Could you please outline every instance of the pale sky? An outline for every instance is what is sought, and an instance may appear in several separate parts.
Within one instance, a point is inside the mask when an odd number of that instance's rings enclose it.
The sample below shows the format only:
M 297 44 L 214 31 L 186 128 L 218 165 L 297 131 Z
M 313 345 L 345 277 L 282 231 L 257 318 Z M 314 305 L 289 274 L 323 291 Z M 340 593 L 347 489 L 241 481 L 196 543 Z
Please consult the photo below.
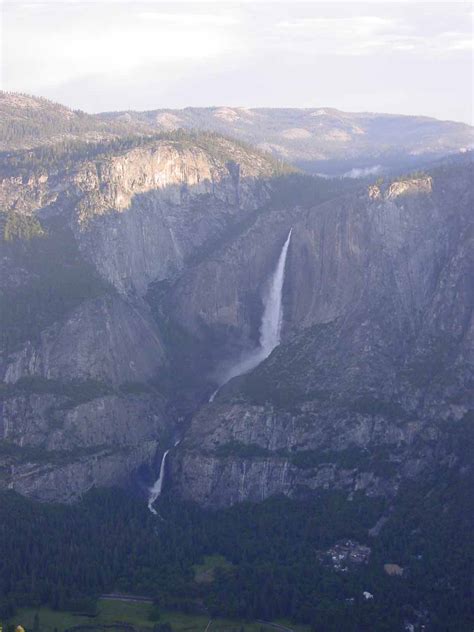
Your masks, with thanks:
M 40 95 L 89 112 L 110 110 L 172 108 L 221 105 L 252 107 L 334 107 L 349 111 L 372 111 L 427 115 L 445 119 L 473 122 L 473 4 L 469 2 L 257 2 L 185 2 L 89 0 L 5 1 L 1 2 L 1 89 Z

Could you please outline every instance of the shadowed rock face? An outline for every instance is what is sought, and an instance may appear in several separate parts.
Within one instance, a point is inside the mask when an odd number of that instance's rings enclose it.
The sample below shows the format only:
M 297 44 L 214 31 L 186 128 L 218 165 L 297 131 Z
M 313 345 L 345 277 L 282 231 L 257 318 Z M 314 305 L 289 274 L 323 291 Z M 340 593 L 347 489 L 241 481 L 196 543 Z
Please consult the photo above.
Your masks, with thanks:
M 76 499 L 92 486 L 125 483 L 139 466 L 153 463 L 155 454 L 170 429 L 164 413 L 165 401 L 156 393 L 152 393 L 146 384 L 158 374 L 166 359 L 156 326 L 144 309 L 132 305 L 115 295 L 84 302 L 61 322 L 54 323 L 42 332 L 38 341 L 28 341 L 17 351 L 10 354 L 5 364 L 4 377 L 4 398 L 0 405 L 0 433 L 4 449 L 1 458 L 4 471 L 8 472 L 7 484 L 10 488 L 42 500 L 58 500 L 68 502 Z
M 194 417 L 186 437 L 171 460 L 173 491 L 208 505 L 225 505 L 244 500 L 261 500 L 277 492 L 297 496 L 321 487 L 336 487 L 351 491 L 362 489 L 371 494 L 394 494 L 403 478 L 428 474 L 441 464 L 462 462 L 456 441 L 470 430 L 473 346 L 472 237 L 472 190 L 470 169 L 439 169 L 429 178 L 395 182 L 375 196 L 366 193 L 334 200 L 291 219 L 293 230 L 285 288 L 285 323 L 283 344 L 252 374 L 234 380 Z M 260 234 L 245 236 L 247 252 L 261 248 Z M 220 317 L 217 309 L 210 317 Z
M 56 323 L 42 332 L 37 344 L 28 343 L 19 351 L 11 354 L 4 376 L 5 383 L 13 383 L 25 376 L 39 376 L 54 380 L 66 379 L 99 380 L 114 386 L 127 382 L 146 382 L 154 377 L 165 361 L 165 354 L 156 325 L 144 309 L 140 309 L 115 295 L 84 301 L 63 323 Z

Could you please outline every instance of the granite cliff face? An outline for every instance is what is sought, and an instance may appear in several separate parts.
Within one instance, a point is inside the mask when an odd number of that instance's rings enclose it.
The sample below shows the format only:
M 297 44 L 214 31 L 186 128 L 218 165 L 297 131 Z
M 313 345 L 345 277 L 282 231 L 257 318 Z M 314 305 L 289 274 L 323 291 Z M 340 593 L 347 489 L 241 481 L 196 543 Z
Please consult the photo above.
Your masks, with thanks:
M 99 165 L 86 165 L 74 178 L 74 184 L 83 195 L 77 213 L 76 236 L 81 248 L 103 276 L 121 291 L 135 290 L 144 295 L 150 282 L 163 280 L 182 269 L 188 258 L 213 237 L 220 234 L 230 222 L 263 205 L 268 198 L 268 185 L 264 181 L 271 176 L 275 166 L 263 156 L 240 149 L 224 139 L 213 139 L 208 150 L 197 142 L 162 142 L 110 159 Z
M 0 161 L 0 325 L 0 485 L 43 500 L 72 502 L 93 486 L 152 482 L 163 453 L 179 437 L 183 441 L 168 454 L 165 486 L 174 494 L 212 506 L 265 498 L 280 493 L 299 498 L 323 487 L 393 496 L 405 478 L 429 475 L 441 464 L 460 469 L 468 467 L 461 441 L 472 429 L 472 286 L 472 172 L 467 158 L 416 175 L 364 186 L 303 176 L 256 150 L 215 135 L 177 133 L 127 138 L 113 135 L 94 143 L 8 153 Z M 224 385 L 212 404 L 207 403 L 223 372 L 258 344 L 264 297 L 289 229 L 293 228 L 284 279 L 282 344 L 257 369 Z
M 268 180 L 281 168 L 267 156 L 234 144 L 226 139 L 215 137 L 190 138 L 184 136 L 178 140 L 151 140 L 114 155 L 113 149 L 95 160 L 79 159 L 68 169 L 61 169 L 61 154 L 49 173 L 43 168 L 27 173 L 9 173 L 8 168 L 0 181 L 0 202 L 5 215 L 12 213 L 46 218 L 52 215 L 67 215 L 78 244 L 87 261 L 91 261 L 103 278 L 110 282 L 122 293 L 134 290 L 142 295 L 151 281 L 161 280 L 183 267 L 184 262 L 210 239 L 219 235 L 229 224 L 263 205 L 269 198 Z

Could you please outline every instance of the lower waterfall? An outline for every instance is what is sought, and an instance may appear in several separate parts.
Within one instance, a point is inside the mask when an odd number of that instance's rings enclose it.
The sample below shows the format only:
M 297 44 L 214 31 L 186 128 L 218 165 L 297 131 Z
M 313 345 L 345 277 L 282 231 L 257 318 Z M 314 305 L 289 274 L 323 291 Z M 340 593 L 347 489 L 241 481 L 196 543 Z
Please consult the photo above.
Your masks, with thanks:
M 148 507 L 151 512 L 156 515 L 157 513 L 153 506 L 154 503 L 160 495 L 162 490 L 163 483 L 165 470 L 166 460 L 168 454 L 171 449 L 167 449 L 164 453 L 162 458 L 160 467 L 159 476 L 150 490 L 148 502 Z
M 156 515 L 157 511 L 154 509 L 153 505 L 158 498 L 161 494 L 163 486 L 165 474 L 166 460 L 171 448 L 168 448 L 163 454 L 160 466 L 159 475 L 153 486 L 149 489 L 148 507 L 151 512 Z M 176 447 L 180 442 L 180 440 L 176 440 L 173 447 Z
M 251 371 L 270 355 L 273 350 L 280 344 L 280 340 L 283 315 L 282 295 L 285 273 L 285 268 L 287 255 L 292 233 L 291 228 L 283 246 L 274 272 L 271 279 L 267 294 L 264 298 L 264 308 L 260 330 L 259 346 L 244 356 L 225 373 L 218 387 L 210 397 L 209 402 L 213 401 L 221 387 L 233 378 Z

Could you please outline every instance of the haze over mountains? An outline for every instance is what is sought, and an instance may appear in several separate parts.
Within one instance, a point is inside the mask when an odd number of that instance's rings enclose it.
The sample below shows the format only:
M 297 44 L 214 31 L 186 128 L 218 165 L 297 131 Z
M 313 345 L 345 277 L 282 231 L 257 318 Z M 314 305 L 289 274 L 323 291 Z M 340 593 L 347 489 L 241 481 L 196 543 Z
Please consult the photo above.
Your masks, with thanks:
M 144 499 L 161 471 L 159 489 L 175 502 L 189 501 L 214 509 L 250 502 L 258 504 L 279 495 L 297 502 L 318 503 L 324 494 L 336 494 L 343 506 L 380 500 L 372 538 L 406 506 L 405 489 L 415 483 L 444 496 L 449 517 L 458 515 L 447 500 L 472 477 L 474 351 L 472 131 L 467 125 L 414 117 L 345 113 L 332 110 L 251 110 L 220 108 L 86 115 L 34 97 L 2 93 L 0 100 L 0 197 L 1 348 L 0 487 L 39 501 L 76 503 L 92 488 L 121 486 Z M 229 368 L 258 351 L 270 286 L 278 269 L 278 321 L 273 352 L 249 372 L 229 380 L 209 402 Z M 304 164 L 309 170 L 338 173 L 380 165 L 383 173 L 359 179 L 320 178 L 294 169 Z M 369 538 L 361 510 L 351 527 Z
M 463 123 L 445 122 L 426 117 L 408 116 L 368 113 L 348 113 L 331 108 L 285 109 L 216 107 L 212 108 L 186 108 L 182 110 L 156 110 L 148 112 L 131 112 L 103 115 L 108 120 L 145 124 L 161 130 L 186 129 L 209 130 L 232 136 L 256 145 L 282 159 L 315 171 L 325 166 L 338 175 L 355 167 L 398 166 L 403 163 L 415 165 L 417 161 L 472 147 L 473 139 L 471 127 Z

